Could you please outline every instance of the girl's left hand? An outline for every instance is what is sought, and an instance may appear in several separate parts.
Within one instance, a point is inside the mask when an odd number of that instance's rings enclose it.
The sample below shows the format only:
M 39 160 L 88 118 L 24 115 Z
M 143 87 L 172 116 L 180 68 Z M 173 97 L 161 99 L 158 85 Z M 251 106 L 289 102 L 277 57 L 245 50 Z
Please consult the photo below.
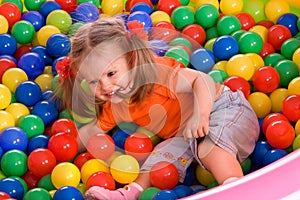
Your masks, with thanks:
M 183 133 L 184 138 L 187 140 L 187 139 L 203 137 L 207 135 L 209 130 L 209 119 L 208 117 L 200 116 L 193 116 L 187 123 Z

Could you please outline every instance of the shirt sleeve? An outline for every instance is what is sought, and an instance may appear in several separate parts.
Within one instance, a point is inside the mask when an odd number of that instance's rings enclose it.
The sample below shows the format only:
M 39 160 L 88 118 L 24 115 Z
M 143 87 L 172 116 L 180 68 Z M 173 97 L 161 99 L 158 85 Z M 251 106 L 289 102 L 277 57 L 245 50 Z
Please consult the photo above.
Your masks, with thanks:
M 116 126 L 116 122 L 113 116 L 112 110 L 111 108 L 111 104 L 110 102 L 106 102 L 103 106 L 102 113 L 99 117 L 98 120 L 98 125 L 101 129 L 105 131 L 109 131 L 110 130 Z

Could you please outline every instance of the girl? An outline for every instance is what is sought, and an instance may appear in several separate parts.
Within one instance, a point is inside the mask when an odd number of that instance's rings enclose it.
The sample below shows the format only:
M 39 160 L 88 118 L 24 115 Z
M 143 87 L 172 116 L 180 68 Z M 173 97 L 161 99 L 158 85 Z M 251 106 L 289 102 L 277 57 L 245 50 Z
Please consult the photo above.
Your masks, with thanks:
M 80 116 L 96 117 L 94 121 L 80 128 L 78 140 L 82 150 L 90 137 L 97 133 L 106 133 L 120 122 L 135 122 L 138 126 L 145 127 L 165 140 L 154 148 L 153 153 L 146 159 L 141 167 L 141 171 L 137 179 L 123 188 L 112 191 L 96 186 L 91 187 L 85 194 L 85 199 L 137 199 L 143 190 L 151 186 L 149 172 L 154 164 L 161 161 L 170 161 L 179 169 L 180 181 L 184 180 L 186 169 L 194 159 L 202 166 L 213 174 L 220 185 L 243 176 L 240 162 L 244 161 L 253 150 L 259 134 L 259 128 L 257 118 L 241 91 L 233 92 L 223 85 L 215 83 L 210 76 L 198 71 L 187 68 L 169 57 L 156 57 L 145 41 L 141 39 L 141 35 L 145 38 L 144 31 L 133 30 L 128 33 L 122 18 L 102 18 L 96 21 L 83 25 L 72 39 L 72 58 L 69 64 L 61 66 L 57 69 L 61 79 L 61 90 L 63 94 L 62 98 L 64 105 Z M 83 83 L 88 84 L 88 90 L 82 87 Z

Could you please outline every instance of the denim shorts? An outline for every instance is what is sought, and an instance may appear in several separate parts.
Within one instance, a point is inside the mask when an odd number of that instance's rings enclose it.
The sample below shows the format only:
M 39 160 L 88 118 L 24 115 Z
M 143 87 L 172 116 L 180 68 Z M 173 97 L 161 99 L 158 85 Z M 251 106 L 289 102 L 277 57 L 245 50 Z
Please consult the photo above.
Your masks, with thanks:
M 170 138 L 158 144 L 142 165 L 141 170 L 150 170 L 154 164 L 160 161 L 168 161 L 173 163 L 179 171 L 181 183 L 184 179 L 185 175 L 187 169 L 191 163 L 195 159 L 200 165 L 204 167 L 200 161 L 199 157 L 206 156 L 215 144 L 235 156 L 240 163 L 244 161 L 253 151 L 259 135 L 259 126 L 257 117 L 250 104 L 244 97 L 243 93 L 241 91 L 233 92 L 229 90 L 224 90 L 219 98 L 215 102 L 210 117 L 209 134 L 203 138 L 199 139 L 191 139 L 186 141 L 183 137 L 176 137 Z M 197 148 L 200 140 L 203 141 L 202 150 L 198 156 Z

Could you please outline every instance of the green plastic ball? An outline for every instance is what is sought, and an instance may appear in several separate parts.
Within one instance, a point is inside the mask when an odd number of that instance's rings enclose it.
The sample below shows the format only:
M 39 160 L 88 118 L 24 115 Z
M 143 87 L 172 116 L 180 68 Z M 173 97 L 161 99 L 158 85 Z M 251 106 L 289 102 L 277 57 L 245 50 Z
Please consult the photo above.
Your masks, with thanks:
M 47 1 L 45 0 L 24 0 L 24 4 L 26 9 L 29 11 L 39 11 L 40 8 L 43 3 Z
M 189 60 L 189 55 L 183 48 L 175 46 L 176 47 L 173 47 L 169 48 L 165 54 L 166 57 L 170 57 L 175 59 L 177 61 L 183 63 L 183 65 L 187 67 L 189 63 L 190 59 Z
M 44 176 L 39 180 L 38 185 L 39 188 L 42 188 L 48 191 L 54 190 L 56 189 L 54 185 L 52 183 L 51 178 L 51 174 L 48 174 Z
M 35 32 L 35 29 L 33 25 L 29 22 L 25 20 L 21 20 L 17 22 L 13 25 L 11 32 L 12 35 L 16 40 L 19 44 L 25 44 L 29 43 L 33 40 Z
M 39 116 L 31 114 L 29 114 L 19 119 L 18 123 L 18 127 L 25 131 L 29 139 L 33 137 L 44 133 L 45 126 L 43 121 Z
M 42 188 L 34 188 L 30 190 L 24 195 L 23 200 L 51 200 L 52 198 L 49 192 L 46 190 Z
M 219 16 L 219 12 L 216 7 L 210 4 L 205 4 L 201 6 L 196 10 L 195 15 L 196 23 L 203 27 L 204 28 L 208 28 L 212 27 L 217 23 Z
M 230 15 L 224 15 L 217 23 L 217 28 L 219 35 L 229 35 L 236 31 L 241 29 L 241 24 L 239 20 L 236 16 Z
M 274 53 L 267 55 L 264 60 L 265 65 L 268 66 L 273 66 L 273 67 L 280 61 L 284 59 L 285 59 L 285 57 L 278 53 Z
M 290 60 L 282 60 L 278 62 L 274 67 L 277 71 L 279 73 L 280 79 L 280 86 L 286 88 L 287 88 L 290 82 L 290 81 L 299 76 L 299 73 L 297 65 L 292 61 Z
M 184 6 L 180 6 L 176 8 L 175 8 L 171 14 L 171 21 L 174 26 L 178 29 L 180 30 L 187 26 L 188 25 L 193 24 L 195 20 L 194 12 L 189 8 Z
M 238 39 L 239 51 L 244 54 L 249 53 L 254 53 L 259 54 L 261 51 L 263 47 L 263 41 L 260 35 L 254 32 L 246 32 L 241 35 L 239 41 Z
M 28 169 L 27 164 L 27 156 L 23 151 L 17 150 L 9 150 L 2 156 L 1 161 L 1 168 L 3 172 L 6 176 L 17 176 L 19 177 L 25 174 L 26 173 Z
M 228 76 L 225 71 L 221 70 L 216 69 L 218 70 L 213 70 L 208 73 L 208 75 L 210 75 L 213 79 L 215 82 L 222 84 L 224 81 Z
M 246 33 L 246 31 L 244 30 L 238 30 L 234 32 L 230 35 L 237 41 L 240 39 L 240 38 L 242 34 Z
M 140 195 L 138 199 L 139 200 L 144 200 L 153 199 L 153 198 L 160 190 L 159 188 L 153 187 L 148 187 L 150 188 L 146 188 Z
M 283 42 L 283 43 L 281 47 L 280 53 L 281 51 L 281 53 L 286 59 L 291 60 L 292 60 L 294 52 L 299 48 L 300 48 L 300 40 L 299 40 L 295 38 L 290 38 Z
M 218 31 L 216 27 L 213 27 L 206 29 L 206 41 L 208 41 L 214 38 L 218 38 L 219 36 L 219 35 Z
M 178 37 L 176 38 L 171 41 L 170 40 L 169 46 L 173 46 L 182 45 L 187 47 L 191 50 L 192 50 L 192 46 L 191 42 L 187 39 L 182 37 Z

